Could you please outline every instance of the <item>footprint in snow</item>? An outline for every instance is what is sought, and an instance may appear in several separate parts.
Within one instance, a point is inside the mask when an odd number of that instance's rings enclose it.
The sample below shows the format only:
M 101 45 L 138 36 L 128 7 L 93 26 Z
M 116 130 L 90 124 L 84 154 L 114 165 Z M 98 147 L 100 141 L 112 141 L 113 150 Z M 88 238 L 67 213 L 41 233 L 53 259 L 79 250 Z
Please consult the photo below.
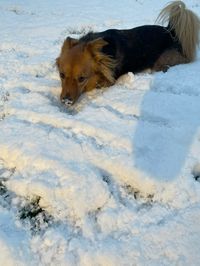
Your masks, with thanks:
M 200 182 L 200 163 L 199 163 L 195 165 L 192 172 L 193 177 L 196 181 Z

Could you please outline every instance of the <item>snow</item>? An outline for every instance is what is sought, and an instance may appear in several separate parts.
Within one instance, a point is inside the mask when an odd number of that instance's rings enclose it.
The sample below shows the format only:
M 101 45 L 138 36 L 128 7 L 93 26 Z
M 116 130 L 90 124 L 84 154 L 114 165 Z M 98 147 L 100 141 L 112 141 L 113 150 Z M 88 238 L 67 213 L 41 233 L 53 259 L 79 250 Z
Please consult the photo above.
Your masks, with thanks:
M 199 265 L 200 257 L 200 206 L 200 80 L 199 76 L 200 60 L 200 51 L 195 62 L 185 65 L 174 66 L 166 73 L 143 73 L 136 75 L 129 73 L 120 78 L 115 85 L 109 88 L 95 90 L 82 96 L 78 103 L 68 109 L 59 102 L 60 84 L 59 77 L 54 64 L 65 36 L 77 37 L 90 30 L 100 31 L 109 28 L 128 28 L 144 24 L 154 23 L 159 12 L 168 1 L 144 0 L 109 1 L 97 0 L 83 2 L 79 0 L 69 1 L 32 1 L 28 3 L 23 0 L 0 0 L 0 30 L 1 34 L 0 51 L 1 55 L 0 68 L 0 240 L 1 249 L 0 265 L 96 265 L 108 266 L 121 265 Z M 200 15 L 200 5 L 198 0 L 186 0 L 186 5 Z M 34 208 L 39 208 L 39 214 L 31 218 Z M 25 219 L 22 219 L 23 213 L 31 210 Z

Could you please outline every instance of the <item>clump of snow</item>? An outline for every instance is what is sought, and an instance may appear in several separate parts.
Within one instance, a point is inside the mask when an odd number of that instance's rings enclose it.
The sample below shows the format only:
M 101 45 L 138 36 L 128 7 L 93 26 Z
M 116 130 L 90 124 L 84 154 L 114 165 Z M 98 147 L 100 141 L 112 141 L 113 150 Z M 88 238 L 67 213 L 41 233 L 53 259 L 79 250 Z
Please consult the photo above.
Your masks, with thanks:
M 2 0 L 0 4 L 1 57 L 0 68 L 0 235 L 1 252 L 0 265 L 134 265 L 198 265 L 200 260 L 199 250 L 200 226 L 198 222 L 200 215 L 199 157 L 200 151 L 200 107 L 199 50 L 197 60 L 191 64 L 175 66 L 166 73 L 142 73 L 136 75 L 129 73 L 120 78 L 114 86 L 100 90 L 95 90 L 82 96 L 78 103 L 68 108 L 59 102 L 60 82 L 55 66 L 55 59 L 59 53 L 62 42 L 67 36 L 78 37 L 90 30 L 101 31 L 109 27 L 128 28 L 148 23 L 153 23 L 161 9 L 168 1 L 111 1 L 107 2 L 89 1 L 83 3 L 78 0 L 73 1 L 43 2 L 36 0 L 27 5 L 21 0 L 15 5 L 12 1 Z M 200 15 L 200 6 L 193 0 L 187 0 L 186 5 Z M 38 224 L 34 228 L 34 221 Z
M 193 169 L 193 173 L 192 171 L 193 174 L 195 179 L 199 179 L 200 177 L 200 163 L 199 163 L 195 164 L 195 165 Z
M 130 88 L 133 87 L 134 79 L 134 74 L 130 72 L 126 74 L 121 76 L 121 78 L 120 76 L 116 82 L 117 85 L 123 85 Z

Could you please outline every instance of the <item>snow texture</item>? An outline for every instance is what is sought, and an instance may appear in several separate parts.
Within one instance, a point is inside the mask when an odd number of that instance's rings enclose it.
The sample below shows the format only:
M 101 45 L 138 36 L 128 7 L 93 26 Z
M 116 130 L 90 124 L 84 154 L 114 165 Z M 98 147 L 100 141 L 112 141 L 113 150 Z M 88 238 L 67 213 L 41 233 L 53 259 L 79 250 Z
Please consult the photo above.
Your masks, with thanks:
M 143 73 L 136 75 L 129 73 L 120 78 L 114 86 L 105 89 L 95 90 L 82 96 L 74 106 L 67 108 L 59 102 L 60 86 L 59 77 L 54 64 L 65 36 L 78 37 L 91 30 L 100 31 L 110 28 L 129 28 L 145 24 L 153 24 L 160 10 L 166 5 L 167 1 L 147 0 L 103 1 L 95 0 L 83 1 L 77 0 L 41 1 L 1 0 L 0 7 L 0 143 L 0 265 L 70 265 L 90 266 L 143 265 L 199 265 L 200 257 L 200 86 L 200 51 L 195 62 L 185 65 L 174 66 L 166 73 Z M 200 16 L 200 7 L 199 0 L 186 0 L 186 5 Z

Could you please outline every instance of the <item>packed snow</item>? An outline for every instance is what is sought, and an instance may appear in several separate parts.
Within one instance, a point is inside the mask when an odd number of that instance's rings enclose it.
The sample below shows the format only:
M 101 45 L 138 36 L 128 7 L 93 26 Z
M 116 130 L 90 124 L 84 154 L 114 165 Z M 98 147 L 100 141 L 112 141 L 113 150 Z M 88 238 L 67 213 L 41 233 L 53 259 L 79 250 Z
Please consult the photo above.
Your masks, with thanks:
M 68 265 L 92 266 L 167 265 L 199 265 L 200 259 L 200 87 L 200 53 L 198 49 L 197 60 L 193 63 L 172 67 L 167 73 L 139 74 L 128 73 L 119 79 L 114 86 L 84 94 L 74 106 L 68 108 L 60 103 L 59 96 L 61 90 L 59 77 L 55 65 L 55 59 L 59 53 L 63 40 L 68 36 L 77 38 L 89 31 L 100 31 L 110 28 L 129 28 L 145 24 L 153 24 L 159 12 L 166 4 L 168 0 L 133 0 L 117 1 L 91 0 L 87 1 L 73 0 L 46 1 L 0 0 L 0 7 L 0 199 L 0 265 Z M 187 6 L 200 16 L 200 0 L 185 0 Z

